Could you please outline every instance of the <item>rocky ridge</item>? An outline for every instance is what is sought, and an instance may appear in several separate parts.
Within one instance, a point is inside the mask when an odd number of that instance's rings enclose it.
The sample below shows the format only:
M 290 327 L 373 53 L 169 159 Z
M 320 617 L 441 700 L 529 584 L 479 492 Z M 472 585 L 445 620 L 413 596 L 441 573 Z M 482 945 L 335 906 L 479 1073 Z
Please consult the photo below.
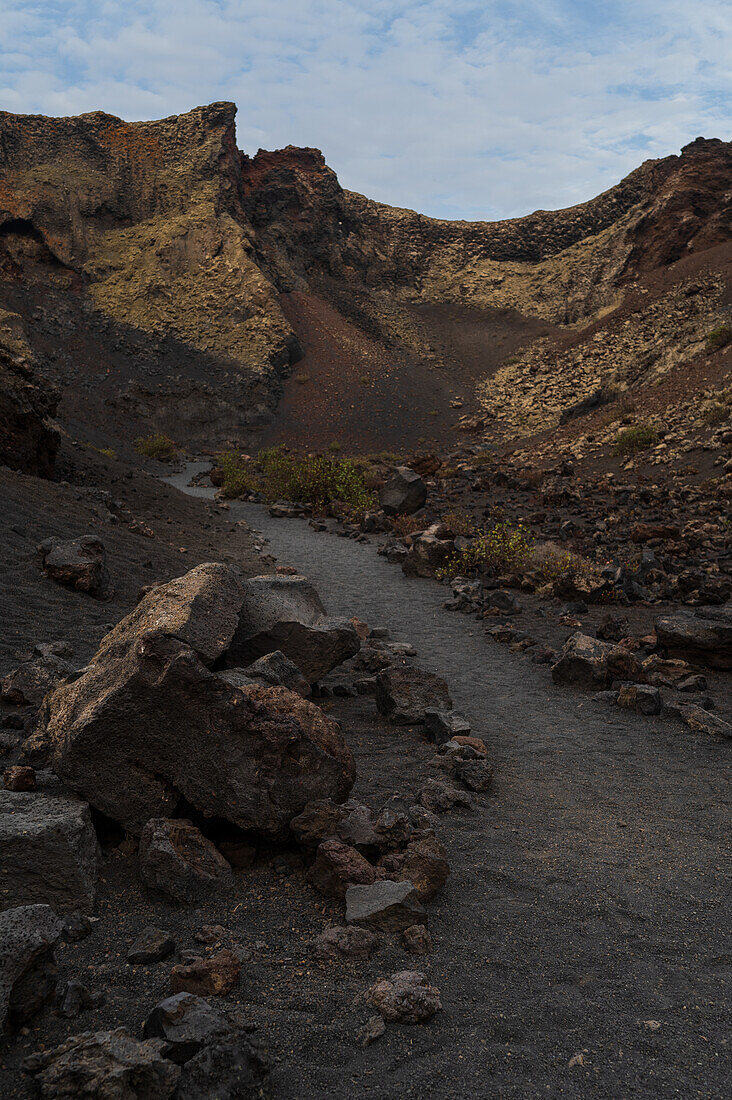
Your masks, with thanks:
M 454 396 L 475 404 L 474 386 L 482 384 L 486 407 L 523 432 L 547 396 L 534 385 L 536 370 L 549 369 L 565 383 L 549 404 L 560 415 L 577 383 L 577 370 L 553 350 L 557 335 L 603 322 L 638 288 L 650 298 L 639 322 L 642 335 L 668 307 L 648 283 L 650 273 L 709 255 L 712 267 L 698 296 L 672 296 L 671 308 L 681 325 L 657 328 L 653 339 L 661 367 L 694 354 L 702 336 L 727 316 L 726 291 L 714 274 L 726 261 L 718 252 L 730 241 L 730 144 L 700 138 L 677 155 L 647 162 L 602 196 L 572 208 L 494 223 L 442 221 L 380 204 L 344 190 L 318 150 L 293 148 L 247 156 L 236 149 L 233 103 L 217 103 L 160 121 L 127 123 L 100 112 L 58 119 L 0 113 L 0 304 L 22 318 L 45 375 L 62 388 L 61 419 L 110 443 L 110 414 L 125 445 L 136 431 L 162 429 L 188 445 L 240 439 L 271 418 L 291 366 L 306 353 L 305 380 L 320 374 L 329 355 L 343 363 L 335 394 L 286 384 L 300 424 L 307 405 L 312 437 L 331 428 L 327 405 L 394 403 L 398 395 L 383 384 L 395 372 L 407 393 L 431 385 L 435 407 L 434 432 L 447 430 Z M 624 374 L 623 363 L 584 369 L 581 391 Z M 508 363 L 521 344 L 542 334 L 549 342 Z M 627 385 L 646 385 L 646 379 L 625 378 Z M 596 330 L 582 352 L 595 350 Z

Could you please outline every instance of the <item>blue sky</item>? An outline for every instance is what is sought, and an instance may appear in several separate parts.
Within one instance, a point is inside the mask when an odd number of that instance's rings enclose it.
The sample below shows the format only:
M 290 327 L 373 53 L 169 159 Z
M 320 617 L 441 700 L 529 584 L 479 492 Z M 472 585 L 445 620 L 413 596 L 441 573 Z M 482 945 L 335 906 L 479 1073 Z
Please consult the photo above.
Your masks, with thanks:
M 598 194 L 648 157 L 667 156 L 698 135 L 732 138 L 732 3 L 728 0 L 515 0 L 125 0 L 0 0 L 0 108 L 10 111 L 64 115 L 99 109 L 130 119 L 163 117 L 212 100 L 231 99 L 238 103 L 238 143 L 248 152 L 291 144 L 320 147 L 344 186 L 396 206 L 407 206 L 438 217 L 495 218 L 570 205 Z

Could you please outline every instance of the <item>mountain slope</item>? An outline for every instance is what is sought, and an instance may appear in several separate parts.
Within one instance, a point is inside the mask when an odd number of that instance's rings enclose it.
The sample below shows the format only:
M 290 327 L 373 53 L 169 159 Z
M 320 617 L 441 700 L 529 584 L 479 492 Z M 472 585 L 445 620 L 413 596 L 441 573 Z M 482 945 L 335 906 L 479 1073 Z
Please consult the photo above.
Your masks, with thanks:
M 622 314 L 625 329 L 651 329 L 667 298 L 677 323 L 663 325 L 641 356 L 666 368 L 700 352 L 706 333 L 728 317 L 728 246 L 732 236 L 732 144 L 698 139 L 677 156 L 647 162 L 611 190 L 574 208 L 495 223 L 440 221 L 380 204 L 342 189 L 318 150 L 293 148 L 247 156 L 235 148 L 233 104 L 219 103 L 157 122 L 129 124 L 98 112 L 67 120 L 0 114 L 0 306 L 24 318 L 29 342 L 62 394 L 59 417 L 74 431 L 99 442 L 113 438 L 123 446 L 138 434 L 157 428 L 192 446 L 247 441 L 259 425 L 258 440 L 321 446 L 332 440 L 365 449 L 446 437 L 457 415 L 479 412 L 506 432 L 523 431 L 559 421 L 568 408 L 603 386 L 647 385 L 654 375 L 632 363 L 621 369 L 595 354 L 605 327 Z M 609 349 L 632 361 L 639 342 L 610 339 Z M 558 364 L 563 376 L 548 390 L 543 376 Z M 688 296 L 681 283 L 693 277 L 701 285 Z M 622 313 L 636 301 L 635 320 Z

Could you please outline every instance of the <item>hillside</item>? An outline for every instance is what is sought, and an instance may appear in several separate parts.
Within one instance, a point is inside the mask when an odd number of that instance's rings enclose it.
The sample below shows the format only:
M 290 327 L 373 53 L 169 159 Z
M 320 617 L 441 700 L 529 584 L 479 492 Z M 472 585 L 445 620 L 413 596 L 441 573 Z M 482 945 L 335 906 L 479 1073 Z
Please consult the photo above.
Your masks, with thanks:
M 343 189 L 318 150 L 294 148 L 248 156 L 235 147 L 235 105 L 221 102 L 157 122 L 127 123 L 99 112 L 63 120 L 0 113 L 0 305 L 23 330 L 44 376 L 59 388 L 61 424 L 98 445 L 128 446 L 135 435 L 161 429 L 189 447 L 279 440 L 307 446 L 335 442 L 361 449 L 446 439 L 458 415 L 485 416 L 489 434 L 515 435 L 555 426 L 572 407 L 596 394 L 646 387 L 704 352 L 707 334 L 729 319 L 732 144 L 698 138 L 679 155 L 647 162 L 603 195 L 573 208 L 494 223 L 441 221 L 376 203 Z

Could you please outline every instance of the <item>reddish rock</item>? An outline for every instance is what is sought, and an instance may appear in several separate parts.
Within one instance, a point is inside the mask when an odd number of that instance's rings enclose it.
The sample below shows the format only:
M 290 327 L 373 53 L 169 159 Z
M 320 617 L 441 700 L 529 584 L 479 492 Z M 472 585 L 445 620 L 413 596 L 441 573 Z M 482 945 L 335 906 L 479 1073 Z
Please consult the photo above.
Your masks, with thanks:
M 374 868 L 357 850 L 335 839 L 331 839 L 320 844 L 318 848 L 316 858 L 308 877 L 315 888 L 323 895 L 343 899 L 349 886 L 355 884 L 372 884 L 375 879 Z
M 458 735 L 454 735 L 451 740 L 462 746 L 467 747 L 472 749 L 482 757 L 488 756 L 487 747 L 482 739 L 470 736 Z
M 230 992 L 238 981 L 242 963 L 233 952 L 227 949 L 223 949 L 209 958 L 200 958 L 186 965 L 180 964 L 173 967 L 171 971 L 171 993 L 189 992 L 201 996 L 224 995 Z
M 402 852 L 388 854 L 379 861 L 379 868 L 384 871 L 387 878 L 396 881 L 408 881 L 412 883 L 421 901 L 430 900 L 442 889 L 450 873 L 450 869 L 445 848 L 433 833 L 425 831 L 415 834 Z
M 425 1022 L 441 1008 L 439 991 L 430 984 L 425 974 L 419 972 L 403 971 L 378 980 L 364 995 L 366 1003 L 372 1005 L 386 1021 L 414 1024 Z
M 139 857 L 141 878 L 146 885 L 163 893 L 176 902 L 190 902 L 203 893 L 228 887 L 232 882 L 231 867 L 219 851 L 191 822 L 184 819 L 154 818 L 147 823 L 140 836 Z

